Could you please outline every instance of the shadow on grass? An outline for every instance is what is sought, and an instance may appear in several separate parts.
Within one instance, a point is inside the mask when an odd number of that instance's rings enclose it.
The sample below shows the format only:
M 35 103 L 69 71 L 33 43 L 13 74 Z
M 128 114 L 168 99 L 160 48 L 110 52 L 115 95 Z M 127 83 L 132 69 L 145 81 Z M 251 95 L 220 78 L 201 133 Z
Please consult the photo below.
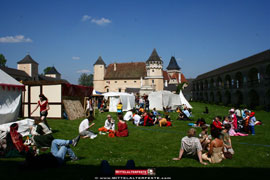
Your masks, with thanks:
M 22 162 L 14 161 L 5 161 L 0 160 L 1 174 L 1 179 L 51 179 L 81 179 L 79 180 L 88 179 L 95 179 L 95 177 L 111 177 L 107 174 L 102 174 L 101 166 L 88 165 L 84 165 L 76 164 L 76 162 L 72 162 L 75 164 L 67 164 L 63 166 L 56 168 L 49 167 L 40 169 L 41 168 L 31 169 L 22 167 Z M 269 177 L 270 173 L 269 168 L 251 168 L 253 167 L 245 168 L 229 168 L 225 167 L 221 168 L 214 168 L 205 166 L 201 168 L 187 167 L 156 167 L 156 176 L 161 178 L 162 177 L 169 177 L 172 179 L 177 179 L 185 177 L 194 179 L 192 178 L 208 179 L 211 177 L 216 179 L 220 179 L 220 177 L 228 178 L 232 176 L 238 178 L 257 178 L 267 176 Z M 123 166 L 111 166 L 112 172 L 116 169 L 127 169 Z M 147 169 L 153 167 L 137 167 L 134 169 Z

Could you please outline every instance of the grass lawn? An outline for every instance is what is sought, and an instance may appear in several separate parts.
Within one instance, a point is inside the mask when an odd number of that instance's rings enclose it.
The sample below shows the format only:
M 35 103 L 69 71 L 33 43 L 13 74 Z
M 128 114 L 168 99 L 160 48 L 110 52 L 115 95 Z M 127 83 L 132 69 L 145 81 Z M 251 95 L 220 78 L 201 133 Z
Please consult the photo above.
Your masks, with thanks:
M 81 139 L 77 147 L 73 148 L 74 152 L 81 160 L 74 162 L 68 161 L 65 166 L 54 169 L 50 168 L 36 171 L 30 171 L 20 170 L 18 163 L 24 160 L 22 158 L 6 159 L 0 159 L 1 177 L 5 177 L 10 179 L 14 179 L 19 176 L 24 179 L 37 177 L 39 179 L 92 179 L 92 177 L 98 176 L 100 171 L 100 164 L 102 160 L 107 160 L 113 168 L 120 168 L 126 164 L 127 160 L 134 159 L 137 168 L 145 169 L 155 167 L 157 176 L 168 177 L 174 178 L 178 176 L 200 176 L 206 173 L 213 173 L 219 176 L 231 176 L 231 172 L 235 176 L 244 177 L 257 177 L 263 175 L 269 175 L 270 165 L 270 113 L 263 111 L 255 111 L 257 120 L 262 120 L 263 125 L 255 127 L 256 136 L 238 137 L 232 137 L 232 141 L 235 154 L 232 160 L 225 160 L 218 164 L 211 164 L 204 166 L 194 159 L 183 159 L 180 161 L 173 161 L 172 158 L 178 156 L 181 138 L 185 136 L 187 131 L 191 127 L 187 125 L 190 121 L 180 121 L 176 120 L 178 114 L 174 113 L 170 114 L 173 121 L 173 127 L 136 127 L 128 121 L 129 137 L 125 138 L 110 138 L 107 136 L 99 135 L 95 140 L 85 139 Z M 53 137 L 63 139 L 73 139 L 78 133 L 78 127 L 82 119 L 72 121 L 64 120 L 53 120 L 47 120 L 55 132 Z M 209 124 L 213 117 L 217 115 L 223 116 L 228 114 L 228 107 L 192 102 L 194 121 L 203 116 Z M 95 126 L 91 127 L 94 132 L 98 133 L 98 128 L 103 126 L 107 113 L 96 114 Z M 209 115 L 202 114 L 206 105 L 209 109 Z M 116 113 L 110 113 L 116 121 Z M 197 134 L 201 131 L 197 128 Z

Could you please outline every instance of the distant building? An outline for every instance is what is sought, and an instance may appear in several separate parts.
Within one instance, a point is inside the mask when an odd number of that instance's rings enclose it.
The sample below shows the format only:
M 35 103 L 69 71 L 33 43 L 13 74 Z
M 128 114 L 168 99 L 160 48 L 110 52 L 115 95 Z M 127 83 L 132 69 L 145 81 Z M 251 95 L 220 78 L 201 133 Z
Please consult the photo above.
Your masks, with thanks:
M 55 67 L 54 66 L 46 73 L 45 74 L 46 77 L 50 77 L 58 79 L 61 79 L 61 74 L 57 71 Z
M 194 100 L 227 104 L 235 105 L 236 106 L 245 105 L 253 108 L 257 106 L 263 106 L 269 109 L 270 105 L 270 49 L 265 51 L 243 59 L 227 65 L 221 67 L 211 71 L 200 75 L 193 81 L 192 90 Z
M 146 62 L 139 62 L 117 63 L 112 63 L 107 66 L 100 56 L 94 64 L 94 79 L 93 81 L 94 85 L 94 89 L 101 92 L 131 92 L 135 93 L 139 92 L 142 94 L 148 94 L 153 91 L 157 91 L 164 90 L 164 88 L 171 84 L 175 86 L 182 82 L 186 80 L 184 76 L 181 72 L 179 67 L 174 57 L 172 57 L 170 62 L 167 68 L 168 72 L 163 70 L 163 62 L 157 52 L 155 48 Z

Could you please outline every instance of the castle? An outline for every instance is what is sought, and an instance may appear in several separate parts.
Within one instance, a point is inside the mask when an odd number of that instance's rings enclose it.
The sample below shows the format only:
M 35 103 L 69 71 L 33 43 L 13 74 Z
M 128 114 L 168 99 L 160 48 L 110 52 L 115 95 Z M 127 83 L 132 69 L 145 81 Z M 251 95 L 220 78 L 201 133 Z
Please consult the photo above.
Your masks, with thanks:
M 178 84 L 182 82 L 187 82 L 184 76 L 181 72 L 181 69 L 178 65 L 176 59 L 172 56 L 169 64 L 166 71 L 163 70 L 163 62 L 157 52 L 155 48 L 146 62 L 139 62 L 117 63 L 112 63 L 107 66 L 100 56 L 94 64 L 94 75 L 93 82 L 95 91 L 106 92 L 126 92 L 133 93 L 148 94 L 154 91 L 169 90 L 175 92 Z

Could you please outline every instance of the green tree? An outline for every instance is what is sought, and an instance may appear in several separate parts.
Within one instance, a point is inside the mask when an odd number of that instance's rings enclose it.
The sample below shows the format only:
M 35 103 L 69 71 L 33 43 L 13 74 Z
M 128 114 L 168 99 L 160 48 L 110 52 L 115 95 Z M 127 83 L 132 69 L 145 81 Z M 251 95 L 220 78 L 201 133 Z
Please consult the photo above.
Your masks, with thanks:
M 183 83 L 178 84 L 176 92 L 178 95 L 180 92 L 180 90 L 183 90 L 184 85 L 188 83 L 185 82 L 181 82 Z
M 43 70 L 44 74 L 45 74 L 50 71 L 52 67 L 47 67 Z
M 5 65 L 7 61 L 4 55 L 2 54 L 0 54 L 0 66 L 5 66 Z
M 89 74 L 89 75 L 85 73 L 82 73 L 78 80 L 79 85 L 88 86 L 93 86 L 93 74 Z

